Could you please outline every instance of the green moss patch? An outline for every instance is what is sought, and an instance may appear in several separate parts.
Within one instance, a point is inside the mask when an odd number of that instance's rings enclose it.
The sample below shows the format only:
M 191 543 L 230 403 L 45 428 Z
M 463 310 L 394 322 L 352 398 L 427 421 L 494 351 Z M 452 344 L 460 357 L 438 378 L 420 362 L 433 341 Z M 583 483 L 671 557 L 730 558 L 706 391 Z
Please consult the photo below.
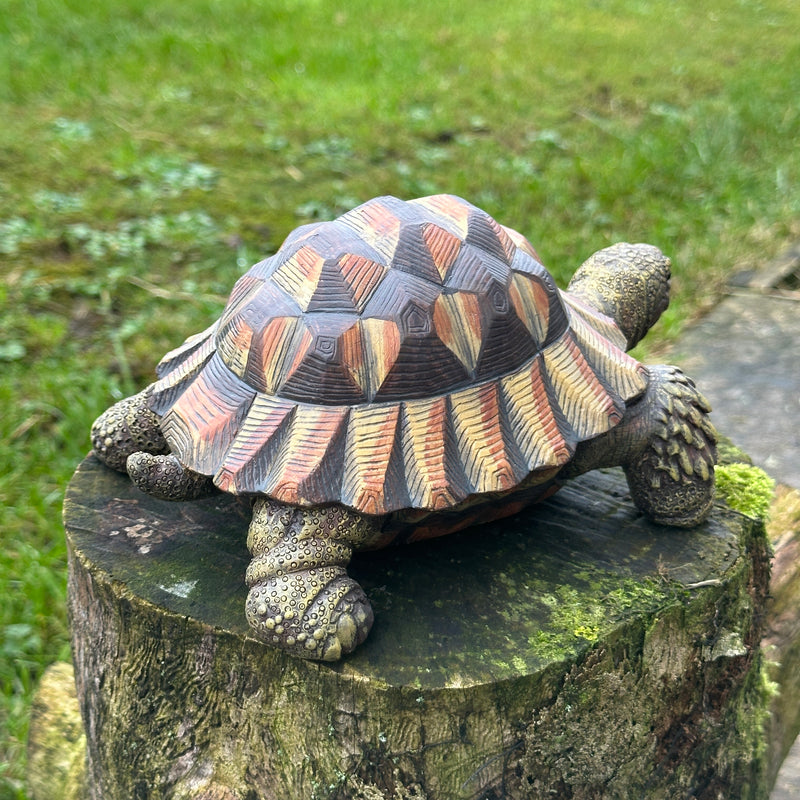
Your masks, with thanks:
M 775 481 L 761 468 L 745 463 L 718 464 L 715 474 L 717 490 L 721 497 L 733 509 L 755 519 L 765 519 L 768 515 L 775 488 Z

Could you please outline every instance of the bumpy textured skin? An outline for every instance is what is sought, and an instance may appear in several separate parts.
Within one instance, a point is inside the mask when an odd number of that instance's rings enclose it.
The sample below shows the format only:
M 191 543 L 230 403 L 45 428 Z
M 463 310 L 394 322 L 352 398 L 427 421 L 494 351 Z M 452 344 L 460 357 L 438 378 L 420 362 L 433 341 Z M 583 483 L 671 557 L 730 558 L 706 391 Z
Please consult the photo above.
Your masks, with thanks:
M 438 196 L 407 202 L 379 197 L 333 221 L 298 228 L 275 255 L 257 264 L 237 282 L 220 320 L 165 356 L 158 368 L 159 379 L 145 391 L 110 408 L 93 426 L 95 453 L 110 466 L 127 471 L 141 489 L 168 499 L 192 498 L 215 487 L 256 497 L 248 542 L 254 560 L 248 570 L 247 617 L 257 637 L 297 655 L 324 660 L 337 659 L 364 641 L 373 619 L 368 600 L 345 571 L 353 550 L 431 536 L 512 513 L 553 491 L 560 480 L 600 466 L 622 465 L 636 505 L 659 523 L 688 526 L 703 520 L 713 499 L 714 432 L 708 420 L 708 405 L 687 378 L 673 367 L 644 367 L 625 353 L 652 326 L 668 303 L 670 262 L 656 247 L 621 244 L 596 253 L 578 269 L 566 293 L 558 290 L 527 239 L 458 197 Z
M 714 470 L 716 459 L 716 433 L 707 415 L 711 410 L 710 405 L 691 380 L 675 367 L 661 366 L 652 369 L 648 395 L 641 403 L 649 423 L 649 434 L 641 440 L 645 444 L 635 456 L 631 455 L 632 447 L 623 463 L 628 483 L 636 506 L 656 522 L 673 526 L 690 527 L 702 522 L 710 510 L 714 493 Z
M 134 453 L 142 451 L 155 454 L 165 454 L 171 452 L 160 427 L 160 417 L 149 409 L 149 401 L 152 387 L 150 386 L 141 392 L 118 402 L 101 415 L 94 423 L 91 430 L 91 439 L 93 450 L 98 457 L 111 468 L 125 472 L 127 457 Z
M 640 341 L 668 306 L 671 274 L 671 264 L 656 247 L 640 244 L 619 243 L 593 254 L 574 274 L 567 289 L 573 297 L 582 299 L 614 320 L 626 338 L 628 350 Z
M 263 500 L 256 503 L 247 543 L 253 557 L 245 578 L 250 590 L 246 604 L 247 619 L 254 631 L 265 641 L 302 657 L 324 660 L 336 660 L 365 640 L 373 621 L 373 612 L 362 588 L 345 573 L 354 549 L 366 548 L 381 535 L 377 518 L 369 518 L 340 506 L 304 509 Z
M 146 452 L 135 452 L 128 456 L 126 463 L 126 471 L 135 485 L 143 491 L 161 499 L 170 500 L 187 500 L 196 499 L 207 495 L 215 489 L 210 477 L 196 473 L 182 465 L 173 453 L 153 454 Z

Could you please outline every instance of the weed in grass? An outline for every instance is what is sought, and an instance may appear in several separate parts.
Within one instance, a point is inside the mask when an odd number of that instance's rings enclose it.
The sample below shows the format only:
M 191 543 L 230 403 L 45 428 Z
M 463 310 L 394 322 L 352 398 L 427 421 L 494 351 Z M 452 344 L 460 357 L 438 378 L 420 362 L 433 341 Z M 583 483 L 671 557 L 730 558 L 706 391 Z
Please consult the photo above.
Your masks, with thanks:
M 13 361 L 22 359 L 26 354 L 26 349 L 22 341 L 14 339 L 5 339 L 0 345 L 0 361 Z
M 4 221 L 0 221 L 0 254 L 11 255 L 17 254 L 22 246 L 36 240 L 38 232 L 34 224 L 20 217 L 15 217 Z
M 70 119 L 62 117 L 58 117 L 52 123 L 52 130 L 56 137 L 64 141 L 71 142 L 82 142 L 89 141 L 92 137 L 93 132 L 91 126 L 87 123 L 83 121 Z
M 69 194 L 48 190 L 41 190 L 33 194 L 33 203 L 38 210 L 46 213 L 55 214 L 68 214 L 83 210 L 84 206 L 84 200 L 80 195 L 74 194 Z
M 121 221 L 113 231 L 98 230 L 82 223 L 68 226 L 63 233 L 66 242 L 72 249 L 79 250 L 94 261 L 124 260 L 141 256 L 147 248 L 164 247 L 176 250 L 182 247 L 186 249 L 208 247 L 219 237 L 219 229 L 209 215 L 201 211 L 186 211 L 175 215 L 156 215 L 146 218 Z
M 115 179 L 133 187 L 139 193 L 153 197 L 161 196 L 176 197 L 189 190 L 197 189 L 208 192 L 217 184 L 218 172 L 210 166 L 195 162 L 189 162 L 177 157 L 158 154 L 136 161 L 126 168 L 117 168 L 113 173 Z
M 349 165 L 354 155 L 353 144 L 349 138 L 338 136 L 330 136 L 311 141 L 303 149 L 304 155 L 308 157 L 319 157 L 325 162 L 325 168 L 333 172 L 346 173 Z

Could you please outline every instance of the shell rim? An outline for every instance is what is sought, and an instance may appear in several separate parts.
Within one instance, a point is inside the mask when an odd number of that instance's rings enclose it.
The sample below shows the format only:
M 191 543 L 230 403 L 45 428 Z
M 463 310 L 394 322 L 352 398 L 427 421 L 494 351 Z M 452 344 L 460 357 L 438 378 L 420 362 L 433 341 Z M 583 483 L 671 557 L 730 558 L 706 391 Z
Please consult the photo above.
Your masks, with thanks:
M 546 478 L 571 459 L 579 442 L 599 436 L 619 424 L 627 404 L 639 397 L 647 387 L 646 369 L 614 342 L 597 333 L 596 326 L 600 325 L 619 340 L 621 336 L 613 320 L 561 291 L 571 324 L 561 337 L 544 348 L 520 368 L 499 379 L 491 378 L 434 398 L 356 405 L 322 406 L 296 401 L 280 400 L 284 404 L 300 410 L 300 414 L 323 411 L 341 415 L 342 423 L 348 422 L 347 430 L 339 430 L 339 436 L 346 435 L 353 412 L 370 408 L 377 416 L 403 413 L 401 408 L 443 401 L 451 408 L 453 395 L 468 393 L 478 394 L 488 387 L 496 387 L 529 371 L 533 362 L 542 361 L 567 340 L 578 347 L 576 330 L 595 334 L 609 346 L 623 373 L 628 389 L 615 391 L 611 386 L 604 386 L 613 406 L 609 414 L 604 412 L 580 432 L 553 396 L 552 387 L 547 390 L 561 440 L 546 449 L 548 454 L 528 463 L 523 471 L 517 468 L 513 480 L 480 487 L 450 478 L 445 486 L 432 486 L 429 491 L 393 499 L 385 493 L 380 498 L 374 494 L 359 498 L 342 490 L 342 481 L 331 491 L 310 490 L 299 481 L 270 482 L 264 474 L 259 481 L 243 477 L 242 470 L 230 469 L 230 455 L 237 437 L 242 431 L 257 396 L 278 401 L 245 386 L 245 393 L 252 395 L 246 409 L 239 408 L 234 423 L 230 412 L 223 411 L 210 427 L 218 431 L 221 417 L 227 422 L 228 443 L 208 464 L 204 460 L 208 454 L 186 434 L 178 414 L 171 410 L 213 360 L 216 353 L 214 342 L 217 324 L 190 339 L 174 353 L 182 351 L 185 357 L 176 365 L 169 361 L 171 354 L 167 354 L 162 364 L 170 364 L 171 369 L 161 370 L 161 378 L 154 385 L 150 400 L 150 407 L 162 417 L 162 428 L 172 451 L 184 465 L 197 472 L 211 476 L 217 488 L 234 494 L 265 495 L 290 505 L 311 506 L 339 503 L 366 514 L 379 515 L 410 509 L 433 511 L 453 508 L 472 497 L 513 490 L 539 471 Z M 217 356 L 217 361 L 237 383 L 244 384 Z

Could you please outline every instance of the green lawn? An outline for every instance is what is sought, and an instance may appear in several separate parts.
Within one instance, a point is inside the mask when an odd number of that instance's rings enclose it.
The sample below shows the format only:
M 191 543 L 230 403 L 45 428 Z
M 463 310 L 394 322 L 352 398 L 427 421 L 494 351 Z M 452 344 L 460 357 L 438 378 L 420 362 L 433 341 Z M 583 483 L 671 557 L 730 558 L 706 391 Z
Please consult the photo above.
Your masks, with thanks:
M 764 261 L 800 230 L 800 5 L 793 0 L 599 0 L 583 3 L 478 0 L 326 3 L 321 0 L 166 0 L 150 4 L 135 0 L 5 0 L 0 18 L 0 454 L 0 632 L 0 798 L 24 798 L 24 746 L 31 693 L 44 666 L 68 655 L 64 601 L 66 560 L 59 514 L 64 485 L 88 446 L 88 425 L 112 400 L 147 382 L 160 355 L 215 318 L 235 277 L 255 260 L 275 250 L 292 227 L 311 219 L 328 217 L 379 193 L 411 197 L 443 190 L 463 195 L 529 237 L 561 283 L 590 252 L 618 239 L 653 241 L 674 257 L 674 303 L 650 339 L 655 352 L 718 297 L 727 274 Z

